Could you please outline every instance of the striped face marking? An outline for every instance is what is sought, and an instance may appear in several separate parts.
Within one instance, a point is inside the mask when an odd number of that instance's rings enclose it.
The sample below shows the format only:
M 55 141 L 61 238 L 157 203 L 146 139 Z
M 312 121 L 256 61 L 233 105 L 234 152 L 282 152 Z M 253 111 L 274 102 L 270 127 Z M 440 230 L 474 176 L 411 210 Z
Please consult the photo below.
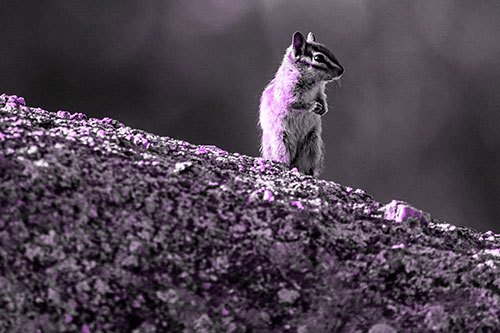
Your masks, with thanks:
M 338 68 L 339 66 L 328 58 L 326 55 L 320 52 L 314 52 L 313 50 L 312 57 L 312 64 L 323 65 L 324 65 L 328 68 Z
M 311 69 L 310 74 L 319 77 L 323 80 L 328 81 L 334 79 L 338 79 L 343 74 L 344 70 L 332 52 L 322 44 L 316 42 L 313 34 L 309 33 L 306 41 L 300 32 L 295 32 L 292 38 L 292 45 L 290 59 L 302 65 L 302 68 L 307 67 Z
M 333 54 L 323 46 L 316 43 L 310 43 L 305 55 L 304 60 L 308 65 L 316 69 L 329 71 L 333 71 L 337 72 L 339 77 L 343 73 L 343 69 Z
M 310 53 L 311 57 L 312 65 L 315 65 L 332 70 L 333 69 L 339 70 L 343 68 L 338 62 L 334 55 L 326 48 L 322 45 L 315 43 L 310 45 Z

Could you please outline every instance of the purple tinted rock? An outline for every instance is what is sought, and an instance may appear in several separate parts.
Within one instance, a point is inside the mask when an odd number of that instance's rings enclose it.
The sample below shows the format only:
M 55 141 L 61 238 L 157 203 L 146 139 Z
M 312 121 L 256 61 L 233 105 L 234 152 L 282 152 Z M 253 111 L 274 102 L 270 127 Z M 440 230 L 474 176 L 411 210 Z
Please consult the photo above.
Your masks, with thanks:
M 77 113 L 79 112 L 72 114 L 70 115 L 70 119 L 74 119 L 83 120 L 87 118 L 87 116 L 85 114 L 81 113 Z
M 100 119 L 100 122 L 107 125 L 111 123 L 113 119 L 112 119 L 108 117 L 104 117 L 101 121 Z
M 301 201 L 292 201 L 289 203 L 293 206 L 298 208 L 302 210 L 304 209 L 304 207 Z
M 431 221 L 431 217 L 430 214 L 423 211 L 415 208 L 403 201 L 394 200 L 387 204 L 378 210 L 384 213 L 384 218 L 390 220 L 397 222 L 401 222 L 410 217 L 414 217 L 422 221 L 427 223 Z
M 195 154 L 206 154 L 207 152 L 207 150 L 203 147 L 199 147 L 195 152 Z
M 84 135 L 86 136 L 90 135 L 90 128 L 86 127 L 82 127 L 81 129 L 80 127 L 80 135 Z
M 424 319 L 424 322 L 429 330 L 430 331 L 434 332 L 438 331 L 443 332 L 448 331 L 449 323 L 447 318 L 446 313 L 442 305 L 435 305 L 427 308 L 427 312 Z
M 271 191 L 267 189 L 265 189 L 263 195 L 263 200 L 270 202 L 274 201 L 274 196 L 272 192 L 273 191 Z
M 47 114 L 49 112 L 41 108 L 32 108 L 31 111 L 37 113 L 43 114 Z
M 34 131 L 31 133 L 35 136 L 40 136 L 45 135 L 45 132 L 42 130 L 36 130 L 38 131 Z
M 226 155 L 213 146 L 198 146 L 125 127 L 119 128 L 94 121 L 80 121 L 77 117 L 61 120 L 56 113 L 23 112 L 18 109 L 3 108 L 0 116 L 0 181 L 0 257 L 9 259 L 0 261 L 0 303 L 10 312 L 0 320 L 0 332 L 67 332 L 71 331 L 136 332 L 202 331 L 211 332 L 395 332 L 429 332 L 495 331 L 500 325 L 498 314 L 497 272 L 500 265 L 500 237 L 490 232 L 482 234 L 465 227 L 451 227 L 443 223 L 392 223 L 381 215 L 399 220 L 412 214 L 395 206 L 384 208 L 361 190 L 351 191 L 338 184 L 299 174 L 290 174 L 282 164 L 242 155 Z M 145 152 L 142 146 L 146 140 L 154 148 Z M 195 154 L 201 147 L 209 154 Z M 105 130 L 106 136 L 98 136 L 98 130 Z M 11 126 L 21 119 L 23 126 Z M 9 140 L 18 135 L 22 140 Z
M 397 333 L 398 331 L 391 326 L 384 323 L 380 323 L 373 326 L 372 326 L 368 332 L 369 333 Z
M 265 171 L 266 169 L 266 160 L 262 158 L 257 158 L 255 161 L 254 166 L 255 164 L 255 169 L 261 172 Z
M 26 105 L 25 100 L 23 97 L 19 97 L 16 95 L 11 95 L 11 96 L 4 94 L 3 93 L 0 97 L 1 100 L 6 103 L 6 107 L 7 106 L 14 108 Z
M 278 298 L 279 296 L 280 303 L 294 303 L 296 299 L 300 297 L 300 293 L 295 290 L 291 289 L 281 289 L 278 293 Z
M 60 118 L 64 118 L 62 119 L 68 118 L 70 117 L 70 113 L 68 111 L 60 110 L 58 111 L 57 112 L 57 116 Z

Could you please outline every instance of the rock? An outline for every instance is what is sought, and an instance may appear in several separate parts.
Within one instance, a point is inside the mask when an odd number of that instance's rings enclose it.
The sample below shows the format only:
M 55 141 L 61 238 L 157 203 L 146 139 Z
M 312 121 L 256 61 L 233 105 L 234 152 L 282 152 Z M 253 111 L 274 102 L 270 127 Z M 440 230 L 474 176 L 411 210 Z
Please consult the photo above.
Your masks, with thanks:
M 500 329 L 499 310 L 500 236 L 440 222 L 408 204 L 397 202 L 385 207 L 365 192 L 301 174 L 279 163 L 227 152 L 214 146 L 200 146 L 134 129 L 109 118 L 97 119 L 69 111 L 51 112 L 26 106 L 24 99 L 3 94 L 0 102 L 0 332 L 383 332 L 417 332 L 494 331 Z
M 378 323 L 380 324 L 374 324 L 376 325 L 372 326 L 368 332 L 369 333 L 397 333 L 397 330 L 390 326 L 383 323 Z
M 427 223 L 431 221 L 431 217 L 429 213 L 420 210 L 413 207 L 409 204 L 403 201 L 394 200 L 379 209 L 384 213 L 384 218 L 389 220 L 393 220 L 396 222 L 401 222 L 410 217 L 416 218 L 422 221 Z

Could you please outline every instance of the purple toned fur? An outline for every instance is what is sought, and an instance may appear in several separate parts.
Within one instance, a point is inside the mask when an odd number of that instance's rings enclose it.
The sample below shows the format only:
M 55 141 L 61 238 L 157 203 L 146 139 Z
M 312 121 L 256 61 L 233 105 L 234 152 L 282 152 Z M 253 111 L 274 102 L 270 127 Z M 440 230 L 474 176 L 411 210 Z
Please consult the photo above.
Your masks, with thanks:
M 301 172 L 316 176 L 321 172 L 323 161 L 323 143 L 321 137 L 321 118 L 328 110 L 325 92 L 325 84 L 329 81 L 340 78 L 343 72 L 343 68 L 331 52 L 323 45 L 315 42 L 314 36 L 310 32 L 306 41 L 300 31 L 293 34 L 291 46 L 287 49 L 281 65 L 274 78 L 265 89 L 261 97 L 259 122 L 262 130 L 262 136 L 261 153 L 264 158 L 282 162 L 291 167 L 296 167 Z

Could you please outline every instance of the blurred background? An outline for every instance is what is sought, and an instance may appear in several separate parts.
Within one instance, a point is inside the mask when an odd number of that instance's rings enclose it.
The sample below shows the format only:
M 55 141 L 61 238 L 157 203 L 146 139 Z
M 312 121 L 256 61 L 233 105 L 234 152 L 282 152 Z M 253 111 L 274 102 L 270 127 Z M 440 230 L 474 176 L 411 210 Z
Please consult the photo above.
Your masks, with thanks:
M 332 83 L 328 86 L 330 112 L 323 118 L 326 164 L 322 178 L 367 191 L 378 201 L 404 200 L 446 222 L 500 233 L 500 129 L 500 2 L 496 0 L 471 1 L 357 0 L 234 0 L 78 1 L 56 0 L 34 1 L 17 0 L 1 7 L 0 16 L 0 93 L 15 94 L 25 97 L 28 105 L 58 111 L 82 112 L 94 117 L 112 116 L 129 126 L 197 144 L 212 144 L 229 151 L 254 156 L 259 154 L 258 106 L 261 92 L 275 74 L 294 31 L 314 32 L 318 41 L 325 44 L 334 52 L 346 71 L 339 85 Z

